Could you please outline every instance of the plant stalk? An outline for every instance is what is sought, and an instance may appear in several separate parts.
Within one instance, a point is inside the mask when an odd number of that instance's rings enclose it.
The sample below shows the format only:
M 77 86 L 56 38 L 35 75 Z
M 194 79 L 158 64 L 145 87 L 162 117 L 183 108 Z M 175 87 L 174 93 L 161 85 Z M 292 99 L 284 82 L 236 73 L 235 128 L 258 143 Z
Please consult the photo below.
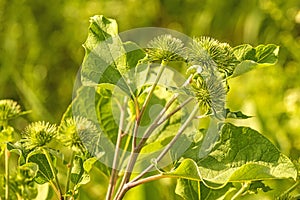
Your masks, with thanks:
M 139 181 L 131 182 L 128 183 L 124 186 L 127 187 L 129 189 L 130 189 L 139 185 L 149 182 L 157 180 L 164 178 L 168 178 L 169 177 L 161 174 L 157 174 L 157 175 L 150 176 L 143 179 L 137 180 Z
M 192 111 L 189 116 L 187 120 L 185 122 L 180 128 L 175 136 L 168 144 L 165 148 L 159 155 L 156 159 L 155 159 L 157 163 L 161 160 L 170 149 L 172 147 L 182 134 L 189 124 L 194 118 L 196 115 L 198 111 L 198 107 L 196 105 Z M 136 177 L 131 181 L 131 183 L 136 181 L 140 179 L 142 177 L 154 167 L 154 164 L 152 164 L 150 165 Z
M 47 160 L 49 164 L 52 174 L 53 174 L 55 183 L 56 183 L 57 195 L 60 200 L 63 200 L 62 191 L 59 183 L 58 178 L 56 174 L 55 169 L 53 165 L 53 163 L 51 157 L 49 153 L 46 149 L 42 148 L 42 151 L 46 157 Z M 54 184 L 53 185 L 54 187 Z
M 125 107 L 127 104 L 127 97 L 124 97 L 124 107 L 121 106 L 117 101 L 120 111 L 120 116 L 119 127 L 116 145 L 115 154 L 114 154 L 112 170 L 109 183 L 108 190 L 106 197 L 106 200 L 111 200 L 113 196 L 114 191 L 117 178 L 118 169 L 117 171 L 119 156 L 119 151 L 121 143 L 123 129 L 124 125 L 125 115 Z
M 8 200 L 9 198 L 9 178 L 10 180 L 9 174 L 10 172 L 9 167 L 9 163 L 10 153 L 6 145 L 5 150 L 5 180 L 6 178 L 5 185 L 6 183 L 5 188 L 5 199 Z
M 167 63 L 164 61 L 162 61 L 161 65 L 160 65 L 158 73 L 154 82 L 151 87 L 151 88 L 145 100 L 139 113 L 136 118 L 136 122 L 133 137 L 133 150 L 136 146 L 136 143 L 139 125 L 140 125 L 140 122 L 143 116 L 144 112 L 147 107 L 155 89 L 161 77 Z
M 72 170 L 74 158 L 75 156 L 74 151 L 72 151 L 71 156 L 70 163 L 68 165 L 67 180 L 65 192 L 66 195 L 69 190 L 70 184 L 71 179 L 70 178 Z
M 151 88 L 142 106 L 141 110 L 140 111 L 138 107 L 137 101 L 135 101 L 136 105 L 136 112 L 137 114 L 132 137 L 132 149 L 127 167 L 121 183 L 118 190 L 116 198 L 119 199 L 118 197 L 120 192 L 121 192 L 123 187 L 129 180 L 137 158 L 136 151 L 137 153 L 136 145 L 137 147 L 137 137 L 139 126 L 145 110 L 149 102 L 158 83 L 163 73 L 164 69 L 166 65 L 166 61 L 162 61 L 157 75 L 155 80 L 151 87 Z
M 193 99 L 191 97 L 187 100 L 176 109 L 168 115 L 166 117 L 162 118 L 163 116 L 169 108 L 175 101 L 179 95 L 178 93 L 175 93 L 165 106 L 164 108 L 159 114 L 151 125 L 146 131 L 138 145 L 136 145 L 136 141 L 133 141 L 132 149 L 133 149 L 131 154 L 130 156 L 130 160 L 127 169 L 131 169 L 132 170 L 140 152 L 143 146 L 148 138 L 152 132 L 166 120 L 169 118 L 183 107 L 189 102 Z M 131 173 L 131 171 L 126 170 L 125 176 L 129 176 L 125 178 L 123 176 L 123 179 L 116 196 L 118 200 L 119 195 L 120 196 L 124 196 L 128 189 L 124 188 L 124 190 L 122 189 L 125 184 L 129 181 Z M 151 93 L 152 96 L 152 94 L 155 88 L 156 87 L 152 87 L 151 92 L 148 95 L 140 112 L 142 115 L 147 105 L 150 98 L 149 95 Z M 161 68 L 159 71 L 157 78 L 155 82 L 155 86 L 156 86 L 163 71 L 163 64 L 161 64 Z M 190 82 L 192 78 L 192 74 L 189 77 L 182 86 L 182 87 L 186 87 Z M 138 126 L 135 126 L 134 133 L 134 140 L 136 139 L 136 135 L 138 130 Z M 137 123 L 135 125 L 139 124 L 140 121 L 136 120 Z M 118 195 L 122 192 L 125 194 Z

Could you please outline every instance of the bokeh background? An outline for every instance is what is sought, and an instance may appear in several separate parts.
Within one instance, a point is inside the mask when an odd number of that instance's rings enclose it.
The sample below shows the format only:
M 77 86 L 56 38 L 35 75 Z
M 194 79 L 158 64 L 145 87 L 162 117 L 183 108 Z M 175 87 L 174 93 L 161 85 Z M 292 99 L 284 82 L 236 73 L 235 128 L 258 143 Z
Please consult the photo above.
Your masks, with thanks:
M 27 117 L 28 120 L 45 120 L 55 123 L 59 123 L 61 117 L 71 100 L 74 82 L 84 55 L 84 50 L 82 46 L 87 36 L 87 32 L 90 17 L 96 14 L 101 14 L 117 20 L 120 32 L 135 28 L 149 26 L 169 28 L 179 31 L 190 36 L 210 36 L 233 46 L 244 43 L 255 45 L 262 43 L 273 43 L 281 46 L 279 61 L 277 65 L 256 70 L 230 81 L 231 90 L 228 95 L 228 106 L 235 110 L 241 110 L 254 118 L 236 123 L 248 125 L 265 135 L 280 149 L 293 160 L 298 160 L 300 152 L 300 0 L 253 0 L 249 1 L 231 0 L 134 0 L 49 0 L 0 0 L 0 99 L 9 98 L 17 100 L 27 110 L 33 110 Z M 172 181 L 165 180 L 162 187 L 156 187 L 157 183 L 151 183 L 133 191 L 135 199 L 175 199 Z M 101 183 L 101 178 L 96 177 L 92 186 L 85 187 L 81 199 L 99 199 L 105 187 Z

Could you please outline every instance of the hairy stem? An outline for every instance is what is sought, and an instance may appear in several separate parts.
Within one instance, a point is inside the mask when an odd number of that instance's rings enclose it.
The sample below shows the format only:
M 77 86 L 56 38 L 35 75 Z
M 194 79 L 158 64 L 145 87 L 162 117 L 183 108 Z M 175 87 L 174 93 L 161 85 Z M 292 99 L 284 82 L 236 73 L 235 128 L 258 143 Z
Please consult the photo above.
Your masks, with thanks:
M 137 114 L 135 122 L 134 129 L 132 137 L 132 150 L 129 158 L 129 162 L 126 169 L 121 183 L 119 187 L 119 189 L 117 193 L 116 199 L 120 199 L 123 197 L 119 198 L 119 194 L 121 191 L 125 183 L 127 183 L 129 180 L 137 158 L 136 151 L 137 141 L 137 137 L 139 126 L 145 110 L 148 105 L 148 104 L 159 81 L 163 73 L 165 67 L 167 63 L 164 61 L 162 61 L 157 75 L 155 80 L 151 87 L 151 88 L 142 106 L 141 110 L 139 110 L 139 105 L 138 107 L 137 101 L 135 101 L 136 105 L 136 112 Z
M 141 150 L 148 138 L 155 129 L 160 126 L 163 122 L 169 118 L 181 109 L 188 103 L 193 99 L 191 97 L 187 100 L 172 112 L 165 117 L 163 119 L 163 117 L 166 112 L 179 96 L 179 93 L 175 93 L 168 102 L 165 106 L 164 108 L 159 114 L 151 125 L 146 131 L 138 145 L 136 145 L 136 141 L 133 141 L 132 146 L 133 151 L 132 152 L 130 156 L 130 159 L 129 164 L 127 169 L 130 168 L 132 170 L 136 161 Z M 126 179 L 122 179 L 127 181 L 122 181 L 122 182 L 116 197 L 119 199 L 123 198 L 123 197 L 128 190 L 129 188 L 123 186 L 128 182 L 130 178 L 131 172 L 130 172 L 123 175 L 129 174 L 129 175 Z M 192 74 L 189 77 L 181 87 L 186 87 L 190 82 L 192 78 Z M 146 100 L 141 110 L 142 115 L 144 111 L 149 100 L 148 101 L 146 97 Z M 138 130 L 138 126 L 135 126 L 134 134 L 132 135 L 136 136 Z M 151 96 L 153 92 L 155 88 L 155 87 L 152 87 L 151 92 Z M 159 79 L 157 77 L 155 86 L 157 85 Z M 161 72 L 157 75 L 161 76 L 162 70 L 160 70 Z M 137 138 L 133 136 L 134 140 Z M 164 64 L 161 64 L 161 69 L 163 65 Z M 148 95 L 149 96 L 150 92 Z M 128 172 L 127 170 L 125 171 Z
M 125 159 L 125 155 L 130 144 L 130 141 L 131 139 L 128 135 L 126 142 L 125 140 L 125 144 L 124 146 L 122 155 L 121 155 L 119 163 L 123 163 L 124 159 Z M 127 126 L 123 134 L 122 135 L 123 138 L 126 134 L 127 136 L 129 132 L 132 127 L 132 124 L 134 123 L 130 122 L 127 124 Z
M 161 174 L 157 174 L 157 175 L 150 176 L 143 179 L 137 180 L 139 181 L 131 182 L 128 183 L 124 186 L 127 187 L 129 189 L 130 189 L 139 185 L 149 182 L 157 180 L 164 178 L 168 178 L 169 177 Z
M 65 193 L 66 195 L 69 190 L 71 178 L 71 173 L 73 165 L 74 158 L 75 156 L 74 151 L 72 151 L 70 161 L 68 165 L 67 164 L 68 169 L 67 176 Z
M 167 115 L 164 117 L 160 118 L 158 122 L 157 121 L 157 126 L 159 126 L 172 116 L 180 110 L 191 101 L 193 100 L 193 97 L 189 97 L 191 98 L 186 99 L 184 102 L 171 112 Z
M 179 138 L 187 127 L 188 127 L 189 123 L 193 120 L 196 115 L 198 111 L 198 107 L 196 105 L 185 122 L 180 128 L 175 136 L 168 144 L 155 160 L 157 164 L 160 161 L 170 149 L 175 143 Z M 152 164 L 150 165 L 136 177 L 131 181 L 131 183 L 136 181 L 140 179 L 142 177 L 154 167 L 154 164 Z
M 51 186 L 54 186 L 56 189 L 58 198 L 62 200 L 63 199 L 62 192 L 58 179 L 57 175 L 56 174 L 55 170 L 51 157 L 49 153 L 46 149 L 42 148 L 42 151 L 46 157 L 46 158 L 48 162 L 52 173 L 54 177 L 54 180 L 56 184 L 56 188 L 54 184 Z
M 5 184 L 5 199 L 8 200 L 9 198 L 9 177 L 10 179 L 9 174 L 9 163 L 10 153 L 8 149 L 7 148 L 6 146 L 5 149 L 5 181 L 6 179 Z
M 116 145 L 115 154 L 114 154 L 112 170 L 109 183 L 108 191 L 106 196 L 106 200 L 111 200 L 113 196 L 114 191 L 117 178 L 117 174 L 118 170 L 117 171 L 119 156 L 119 151 L 121 143 L 123 129 L 125 117 L 125 108 L 127 104 L 127 97 L 124 97 L 124 101 L 123 108 L 117 101 L 120 111 L 120 116 L 119 127 Z
M 146 98 L 139 113 L 136 118 L 136 122 L 133 137 L 133 150 L 136 147 L 136 143 L 138 130 L 140 123 L 141 120 L 143 116 L 144 112 L 147 107 L 155 89 L 161 77 L 166 65 L 166 62 L 164 61 L 162 61 L 161 65 L 160 65 L 158 73 L 154 82 L 152 85 L 150 90 L 146 97 Z

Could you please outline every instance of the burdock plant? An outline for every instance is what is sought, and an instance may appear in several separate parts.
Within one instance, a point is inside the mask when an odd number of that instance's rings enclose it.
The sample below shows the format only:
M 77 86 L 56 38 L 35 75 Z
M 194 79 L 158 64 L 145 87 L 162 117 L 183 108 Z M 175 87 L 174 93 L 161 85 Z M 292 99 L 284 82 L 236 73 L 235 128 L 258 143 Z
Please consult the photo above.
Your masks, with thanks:
M 227 122 L 225 118 L 245 119 L 249 117 L 239 111 L 234 112 L 225 107 L 225 96 L 228 91 L 227 80 L 240 75 L 257 67 L 276 63 L 278 54 L 278 46 L 272 44 L 253 47 L 247 44 L 233 47 L 208 37 L 194 38 L 189 45 L 169 34 L 159 36 L 152 39 L 144 50 L 130 41 L 123 43 L 118 34 L 117 21 L 101 16 L 95 16 L 91 18 L 88 38 L 84 45 L 86 53 L 81 70 L 81 85 L 68 109 L 63 116 L 59 128 L 46 122 L 34 122 L 24 129 L 22 142 L 27 151 L 21 156 L 33 173 L 33 180 L 41 184 L 48 182 L 59 199 L 75 199 L 79 197 L 79 186 L 90 182 L 89 171 L 95 166 L 107 180 L 107 191 L 97 198 L 109 200 L 122 200 L 129 190 L 141 184 L 165 178 L 177 178 L 176 193 L 185 199 L 207 199 L 214 198 L 235 199 L 262 189 L 265 193 L 271 189 L 265 185 L 270 179 L 297 179 L 297 171 L 291 161 L 284 155 L 265 137 L 249 127 L 239 127 Z M 66 178 L 63 192 L 60 187 L 55 161 L 59 154 L 50 144 L 53 140 L 62 142 L 64 156 L 61 163 L 66 164 L 67 172 L 59 177 Z M 10 107 L 15 109 L 4 108 L 0 119 L 11 120 L 20 111 L 13 102 Z M 177 82 L 175 69 L 168 71 L 170 66 L 182 67 L 181 72 L 187 71 L 184 81 Z M 135 76 L 145 76 L 140 85 L 133 86 L 133 80 L 138 80 Z M 289 193 L 298 187 L 299 180 L 286 192 Z M 16 145 L 12 146 L 14 152 L 24 152 Z M 148 67 L 143 65 L 147 61 Z M 119 56 L 117 61 L 115 55 Z M 172 76 L 167 73 L 171 71 Z

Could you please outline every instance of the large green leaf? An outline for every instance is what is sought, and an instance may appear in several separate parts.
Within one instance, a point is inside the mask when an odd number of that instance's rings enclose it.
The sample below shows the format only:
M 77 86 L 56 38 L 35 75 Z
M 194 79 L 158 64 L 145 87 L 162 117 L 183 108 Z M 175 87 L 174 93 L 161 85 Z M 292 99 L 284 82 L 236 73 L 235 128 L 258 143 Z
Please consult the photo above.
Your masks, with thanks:
M 284 155 L 266 138 L 253 129 L 246 127 L 237 127 L 231 124 L 225 124 L 222 129 L 219 139 L 209 154 L 205 158 L 197 160 L 197 162 L 191 159 L 185 159 L 174 171 L 166 173 L 166 175 L 199 181 L 203 181 L 214 187 L 218 184 L 224 185 L 229 182 L 240 182 L 257 180 L 278 179 L 284 179 L 291 178 L 296 179 L 297 175 L 297 172 L 292 162 Z
M 126 52 L 123 45 L 121 40 L 118 35 L 118 27 L 116 21 L 112 19 L 106 18 L 103 16 L 95 15 L 90 20 L 90 24 L 88 37 L 84 45 L 86 52 L 84 60 L 82 65 L 81 76 L 83 85 L 91 86 L 96 85 L 103 83 L 107 83 L 115 85 L 118 85 L 121 89 L 125 91 L 130 95 L 130 90 L 127 84 L 122 75 L 126 72 L 128 68 L 126 62 Z
M 54 174 L 52 173 L 50 165 L 45 155 L 39 151 L 34 151 L 30 153 L 27 158 L 27 163 L 33 163 L 37 164 L 38 168 L 38 171 L 36 177 L 33 179 L 39 184 L 43 184 L 50 181 L 54 178 Z M 56 157 L 52 157 L 53 161 L 55 158 Z M 54 161 L 53 163 L 55 163 Z
M 273 44 L 264 45 L 260 45 L 256 47 L 255 48 L 248 44 L 243 44 L 245 45 L 241 45 L 234 48 L 234 53 L 240 63 L 236 66 L 234 71 L 232 75 L 230 76 L 231 78 L 242 75 L 243 74 L 256 68 L 264 66 L 272 65 L 276 63 L 278 58 L 279 46 L 277 46 Z
M 258 180 L 284 178 L 291 178 L 296 179 L 297 173 L 293 163 L 274 146 L 268 139 L 253 129 L 246 127 L 237 127 L 231 124 L 225 124 L 220 135 L 220 139 L 216 144 L 208 156 L 198 162 L 199 168 L 206 180 L 218 183 L 224 183 L 227 181 L 235 181 Z
M 97 90 L 97 96 L 99 96 L 99 100 L 95 103 L 97 103 L 96 108 L 97 118 L 102 131 L 108 136 L 113 143 L 115 143 L 117 136 L 119 127 L 117 123 L 118 121 L 119 123 L 119 119 L 120 113 L 119 115 L 118 107 L 113 101 L 113 91 L 103 88 L 99 87 Z

